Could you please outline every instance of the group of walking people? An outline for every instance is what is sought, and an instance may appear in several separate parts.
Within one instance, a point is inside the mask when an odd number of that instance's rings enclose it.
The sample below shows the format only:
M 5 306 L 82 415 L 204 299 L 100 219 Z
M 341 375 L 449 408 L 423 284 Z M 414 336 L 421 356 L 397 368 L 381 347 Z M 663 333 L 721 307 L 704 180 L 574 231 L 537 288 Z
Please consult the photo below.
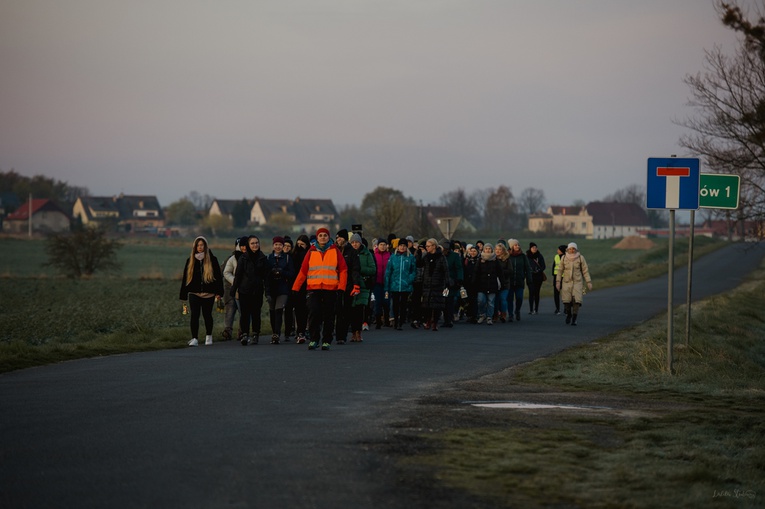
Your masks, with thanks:
M 261 331 L 261 312 L 265 300 L 268 304 L 272 345 L 294 337 L 298 344 L 308 343 L 308 349 L 328 350 L 333 341 L 343 345 L 346 341 L 363 342 L 362 333 L 374 324 L 375 328 L 390 327 L 400 331 L 407 322 L 412 328 L 438 331 L 439 326 L 449 328 L 462 319 L 475 324 L 489 324 L 520 321 L 525 290 L 528 286 L 529 315 L 538 314 L 542 284 L 547 280 L 545 259 L 534 241 L 524 253 L 517 239 L 499 239 L 495 245 L 479 241 L 473 244 L 430 238 L 419 244 L 410 236 L 400 239 L 394 234 L 368 242 L 358 232 L 338 231 L 333 241 L 328 228 L 319 228 L 311 238 L 304 234 L 294 241 L 288 236 L 273 236 L 271 253 L 266 255 L 261 248 L 260 239 L 253 235 L 236 239 L 234 250 L 221 266 L 204 237 L 196 237 L 183 272 L 180 297 L 190 308 L 192 347 L 199 344 L 199 321 L 204 318 L 206 345 L 212 344 L 213 308 L 216 299 L 221 299 L 225 309 L 223 339 L 234 339 L 234 317 L 239 312 L 239 325 L 236 338 L 243 346 L 258 344 Z M 576 326 L 585 286 L 592 288 L 588 266 L 576 243 L 558 246 L 552 269 L 554 289 L 555 314 L 560 314 L 562 302 L 567 324 Z

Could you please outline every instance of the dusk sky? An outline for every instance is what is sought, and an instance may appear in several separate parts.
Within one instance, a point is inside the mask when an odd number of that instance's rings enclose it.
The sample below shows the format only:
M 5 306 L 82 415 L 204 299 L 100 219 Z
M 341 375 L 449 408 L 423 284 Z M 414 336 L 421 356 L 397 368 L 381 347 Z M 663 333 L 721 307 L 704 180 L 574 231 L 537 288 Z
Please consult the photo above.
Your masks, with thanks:
M 528 186 L 544 190 L 548 204 L 567 205 L 577 200 L 593 201 L 632 184 L 645 185 L 648 157 L 688 156 L 677 142 L 685 130 L 671 122 L 693 114 L 683 77 L 703 70 L 705 51 L 719 45 L 730 54 L 736 47 L 736 34 L 721 25 L 711 0 L 215 0 L 0 0 L 0 169 L 30 176 L 40 174 L 90 189 L 91 195 L 152 194 L 165 206 L 193 191 L 219 198 L 330 198 L 337 204 L 360 204 L 364 195 L 379 186 L 391 187 L 427 204 L 460 187 L 468 192 L 506 184 L 518 196 Z

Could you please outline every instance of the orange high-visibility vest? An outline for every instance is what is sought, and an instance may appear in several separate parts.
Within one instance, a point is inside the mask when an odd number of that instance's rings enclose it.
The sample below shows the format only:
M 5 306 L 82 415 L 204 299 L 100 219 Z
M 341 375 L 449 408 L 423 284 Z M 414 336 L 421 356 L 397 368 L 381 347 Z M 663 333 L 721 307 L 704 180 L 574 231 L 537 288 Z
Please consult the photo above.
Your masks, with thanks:
M 338 250 L 334 248 L 328 248 L 324 254 L 317 250 L 312 250 L 307 254 L 310 258 L 308 263 L 307 286 L 307 290 L 337 290 L 340 286 L 340 276 L 338 270 Z

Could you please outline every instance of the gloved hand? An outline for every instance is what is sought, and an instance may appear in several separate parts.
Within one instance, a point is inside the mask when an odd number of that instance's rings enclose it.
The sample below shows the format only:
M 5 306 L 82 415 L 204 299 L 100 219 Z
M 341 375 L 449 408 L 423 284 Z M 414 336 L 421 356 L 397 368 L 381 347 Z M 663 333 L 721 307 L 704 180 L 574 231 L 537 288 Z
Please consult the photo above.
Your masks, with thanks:
M 350 293 L 350 295 L 355 297 L 356 296 L 360 294 L 360 289 L 359 285 L 354 285 L 352 290 Z

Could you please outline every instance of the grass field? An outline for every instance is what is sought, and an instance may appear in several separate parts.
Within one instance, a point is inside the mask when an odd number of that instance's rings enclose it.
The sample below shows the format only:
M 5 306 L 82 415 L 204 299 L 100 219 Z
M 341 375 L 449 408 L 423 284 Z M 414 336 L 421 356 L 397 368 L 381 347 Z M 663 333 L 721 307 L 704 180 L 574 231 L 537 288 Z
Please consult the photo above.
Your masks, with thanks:
M 0 238 L 0 279 L 3 289 L 0 299 L 4 327 L 0 331 L 0 372 L 75 358 L 165 348 L 184 347 L 188 339 L 188 317 L 182 315 L 179 299 L 180 273 L 190 252 L 191 241 L 153 239 L 125 243 L 117 254 L 123 270 L 117 275 L 94 275 L 91 279 L 71 280 L 58 276 L 46 263 L 45 243 L 41 240 Z M 667 266 L 666 240 L 657 240 L 657 246 L 649 251 L 629 251 L 612 249 L 618 240 L 579 240 L 578 244 L 589 262 L 595 289 L 642 280 L 666 272 Z M 566 242 L 562 239 L 542 239 L 538 243 L 550 267 L 556 246 Z M 697 256 L 723 245 L 705 238 L 698 238 L 695 251 Z M 676 262 L 679 267 L 686 263 L 687 240 L 678 240 L 676 247 Z M 222 241 L 211 246 L 221 262 L 231 253 L 234 245 L 226 246 Z M 223 316 L 216 313 L 214 334 L 218 339 L 222 330 Z M 542 297 L 552 295 L 552 285 L 548 282 L 543 287 Z M 262 334 L 271 333 L 264 310 Z
M 451 404 L 438 400 L 421 406 L 415 423 L 407 423 L 406 428 L 436 430 L 431 433 L 417 433 L 418 452 L 402 459 L 402 477 L 421 475 L 423 470 L 429 471 L 427 483 L 472 494 L 481 504 L 475 507 L 572 507 L 607 508 L 704 507 L 737 508 L 764 507 L 765 483 L 765 310 L 762 306 L 765 289 L 765 269 L 758 270 L 744 285 L 732 292 L 695 304 L 691 348 L 675 347 L 675 375 L 666 372 L 666 315 L 657 317 L 641 325 L 588 344 L 490 376 L 486 380 L 465 382 L 448 396 Z M 455 409 L 453 401 L 464 394 L 464 398 L 497 401 L 561 402 L 584 405 L 599 411 L 540 411 Z M 678 337 L 682 334 L 684 309 L 678 313 Z

